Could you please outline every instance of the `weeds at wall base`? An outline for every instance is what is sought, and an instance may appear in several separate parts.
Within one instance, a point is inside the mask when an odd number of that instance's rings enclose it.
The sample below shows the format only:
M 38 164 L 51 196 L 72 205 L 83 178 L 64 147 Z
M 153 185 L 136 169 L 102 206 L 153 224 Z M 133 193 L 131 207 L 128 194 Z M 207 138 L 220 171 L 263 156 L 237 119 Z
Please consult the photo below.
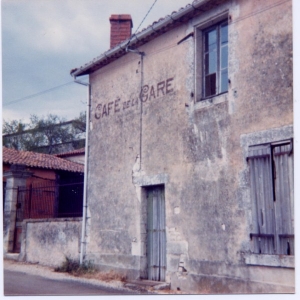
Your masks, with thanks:
M 61 266 L 55 268 L 54 271 L 57 272 L 63 272 L 68 273 L 74 276 L 78 276 L 88 278 L 98 279 L 99 280 L 108 282 L 111 281 L 119 281 L 124 282 L 126 281 L 126 277 L 113 271 L 106 272 L 102 272 L 97 269 L 91 261 L 86 261 L 84 262 L 80 265 L 79 261 L 66 257 L 65 261 L 63 262 Z
M 75 276 L 79 276 L 81 275 L 94 273 L 97 271 L 95 267 L 92 263 L 93 262 L 89 261 L 84 262 L 80 265 L 79 261 L 66 257 L 64 262 L 63 262 L 61 266 L 55 268 L 54 271 L 57 272 L 65 272 L 71 274 Z

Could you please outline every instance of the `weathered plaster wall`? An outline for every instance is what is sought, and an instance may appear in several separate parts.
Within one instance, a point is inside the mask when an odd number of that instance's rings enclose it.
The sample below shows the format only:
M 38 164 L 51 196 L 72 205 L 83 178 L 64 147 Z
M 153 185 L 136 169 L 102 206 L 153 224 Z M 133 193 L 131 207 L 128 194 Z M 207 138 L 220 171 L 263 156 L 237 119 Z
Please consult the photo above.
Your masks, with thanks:
M 73 259 L 79 260 L 81 231 L 81 218 L 66 219 L 51 219 L 29 220 L 24 220 L 22 232 L 22 240 L 20 258 L 21 259 L 31 263 L 38 263 L 43 265 L 58 266 L 65 261 L 66 256 Z
M 182 223 L 185 236 L 189 236 L 189 261 L 185 267 L 190 273 L 208 275 L 214 273 L 231 278 L 242 279 L 242 283 L 234 287 L 218 280 L 218 288 L 210 286 L 209 290 L 228 291 L 233 288 L 245 292 L 275 292 L 279 289 L 292 291 L 294 283 L 294 271 L 270 268 L 251 267 L 243 268 L 244 259 L 242 253 L 250 250 L 249 234 L 251 223 L 251 206 L 249 192 L 249 173 L 244 150 L 241 146 L 241 135 L 251 132 L 257 132 L 283 127 L 283 134 L 275 139 L 260 139 L 265 142 L 276 141 L 292 137 L 292 132 L 284 126 L 293 124 L 292 85 L 292 63 L 291 2 L 275 6 L 273 1 L 259 2 L 253 1 L 235 1 L 236 6 L 228 8 L 231 19 L 229 27 L 229 76 L 230 82 L 228 94 L 198 103 L 190 110 L 192 122 L 187 133 L 190 143 L 186 143 L 186 161 L 191 163 L 191 171 L 181 189 L 182 198 L 195 200 L 182 203 L 181 212 L 190 217 L 190 223 Z M 274 286 L 245 285 L 244 280 L 256 281 L 254 270 L 262 272 Z M 281 271 L 289 274 L 280 288 L 276 287 Z M 200 280 L 196 286 L 201 291 L 202 284 Z M 181 277 L 183 286 L 187 282 L 186 278 Z M 217 12 L 212 12 L 206 16 L 210 17 Z M 203 19 L 199 17 L 193 24 Z M 202 260 L 201 267 L 196 267 Z M 214 272 L 210 269 L 213 264 Z
M 91 226 L 88 250 L 98 264 L 133 269 L 139 274 L 140 263 L 140 256 L 144 248 L 139 225 L 147 220 L 141 220 L 141 200 L 141 191 L 139 185 L 133 183 L 133 176 L 138 177 L 144 175 L 150 176 L 164 173 L 170 173 L 171 168 L 178 168 L 174 162 L 174 158 L 181 160 L 182 146 L 178 145 L 182 135 L 180 123 L 186 122 L 185 101 L 189 94 L 182 85 L 180 74 L 180 70 L 185 68 L 183 60 L 186 46 L 180 47 L 179 52 L 174 50 L 177 42 L 184 37 L 186 28 L 182 27 L 160 37 L 140 50 L 147 52 L 143 58 L 136 54 L 129 54 L 118 61 L 94 74 L 91 78 L 91 82 L 99 81 L 92 85 L 93 102 L 92 107 L 92 116 L 93 128 L 90 135 L 90 141 L 100 141 L 90 143 L 89 186 L 89 206 L 91 213 Z M 141 106 L 138 98 L 142 84 L 143 88 L 143 115 L 140 114 Z M 106 103 L 106 110 L 109 111 L 109 103 L 114 101 L 108 114 L 104 113 L 103 107 Z M 98 104 L 102 104 L 102 111 L 96 108 Z M 116 262 L 115 257 L 120 257 Z M 118 69 L 121 64 L 122 68 Z
M 275 5 L 272 0 L 262 1 L 227 1 L 153 40 L 139 49 L 145 52 L 145 56 L 130 53 L 91 75 L 92 95 L 90 146 L 89 152 L 88 195 L 90 217 L 87 250 L 88 257 L 101 266 L 126 272 L 129 277 L 145 276 L 145 224 L 146 220 L 144 187 L 149 185 L 165 184 L 167 247 L 167 280 L 173 288 L 188 291 L 220 293 L 241 292 L 264 292 L 293 291 L 294 270 L 290 268 L 275 268 L 246 265 L 244 256 L 250 249 L 251 206 L 249 192 L 248 168 L 242 143 L 242 135 L 284 127 L 282 136 L 291 135 L 292 115 L 292 64 L 291 1 Z M 230 81 L 228 93 L 196 103 L 202 85 L 195 81 L 199 71 L 197 40 L 199 32 L 198 26 L 209 25 L 213 17 L 222 15 L 229 17 L 229 77 Z M 195 29 L 198 34 L 179 44 L 176 43 Z M 141 101 L 137 98 L 142 89 Z

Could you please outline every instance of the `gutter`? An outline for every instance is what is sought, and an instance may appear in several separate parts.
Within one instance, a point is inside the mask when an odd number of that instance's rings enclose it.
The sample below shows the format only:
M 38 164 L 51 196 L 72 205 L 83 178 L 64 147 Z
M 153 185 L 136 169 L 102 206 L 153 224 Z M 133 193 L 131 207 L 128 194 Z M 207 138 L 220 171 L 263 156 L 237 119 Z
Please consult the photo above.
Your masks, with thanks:
M 195 1 L 191 4 L 177 12 L 172 13 L 162 20 L 154 23 L 144 30 L 137 34 L 135 34 L 130 38 L 121 43 L 112 49 L 111 49 L 106 52 L 80 68 L 71 70 L 70 74 L 74 77 L 85 75 L 91 73 L 91 69 L 95 67 L 110 58 L 112 58 L 120 53 L 120 51 L 126 53 L 130 46 L 134 46 L 136 44 L 149 36 L 154 33 L 169 25 L 178 21 L 181 17 L 198 9 L 198 8 L 211 1 L 212 0 L 200 0 L 197 2 Z

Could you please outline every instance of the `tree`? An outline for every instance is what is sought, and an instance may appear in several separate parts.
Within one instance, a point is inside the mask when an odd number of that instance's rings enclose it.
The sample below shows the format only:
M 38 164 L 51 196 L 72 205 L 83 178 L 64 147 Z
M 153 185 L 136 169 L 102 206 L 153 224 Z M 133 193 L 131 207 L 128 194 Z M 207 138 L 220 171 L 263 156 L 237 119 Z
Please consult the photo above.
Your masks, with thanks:
M 23 146 L 26 142 L 26 138 L 22 133 L 26 130 L 27 124 L 24 123 L 20 120 L 14 120 L 10 122 L 6 122 L 4 119 L 3 126 L 3 134 L 13 134 L 8 141 L 8 139 L 3 139 L 3 145 L 7 147 L 16 149 L 17 150 L 22 150 L 22 144 Z
M 56 115 L 49 114 L 46 119 L 37 117 L 36 115 L 31 115 L 31 123 L 32 135 L 38 146 L 48 145 L 48 155 L 54 152 L 53 146 L 61 143 L 68 142 L 73 140 L 73 135 L 70 129 L 70 126 L 64 126 L 65 120 L 60 118 Z M 56 125 L 59 124 L 60 126 Z
M 72 124 L 73 126 L 73 134 L 78 137 L 78 139 L 73 141 L 73 144 L 72 142 L 74 149 L 76 149 L 83 148 L 85 145 L 85 141 L 86 123 L 86 112 L 81 112 L 78 118 L 74 119 Z
M 86 112 L 80 112 L 80 113 L 79 117 L 73 120 L 73 126 L 76 132 L 76 133 L 80 134 L 81 133 L 85 133 L 86 129 Z
M 7 147 L 19 150 L 24 150 L 40 152 L 51 154 L 83 147 L 85 136 L 85 113 L 80 113 L 80 116 L 74 120 L 68 121 L 56 115 L 50 114 L 46 117 L 39 117 L 36 115 L 31 115 L 29 123 L 25 123 L 20 120 L 19 121 L 15 120 L 8 122 L 4 121 L 3 128 L 3 145 Z

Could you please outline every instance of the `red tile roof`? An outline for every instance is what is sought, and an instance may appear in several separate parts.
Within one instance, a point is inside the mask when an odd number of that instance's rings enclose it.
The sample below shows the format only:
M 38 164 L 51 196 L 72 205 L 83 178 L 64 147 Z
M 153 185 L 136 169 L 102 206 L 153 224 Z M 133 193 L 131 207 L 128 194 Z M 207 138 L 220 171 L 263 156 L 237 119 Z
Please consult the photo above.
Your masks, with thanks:
M 85 147 L 75 150 L 67 152 L 56 154 L 54 155 L 58 157 L 70 156 L 82 154 L 85 154 Z
M 17 164 L 24 165 L 30 167 L 35 167 L 39 168 L 57 170 L 61 170 L 73 172 L 79 172 L 84 173 L 84 165 L 70 161 L 57 157 L 53 155 L 38 153 L 26 151 L 20 151 L 3 147 L 3 163 L 10 164 Z

